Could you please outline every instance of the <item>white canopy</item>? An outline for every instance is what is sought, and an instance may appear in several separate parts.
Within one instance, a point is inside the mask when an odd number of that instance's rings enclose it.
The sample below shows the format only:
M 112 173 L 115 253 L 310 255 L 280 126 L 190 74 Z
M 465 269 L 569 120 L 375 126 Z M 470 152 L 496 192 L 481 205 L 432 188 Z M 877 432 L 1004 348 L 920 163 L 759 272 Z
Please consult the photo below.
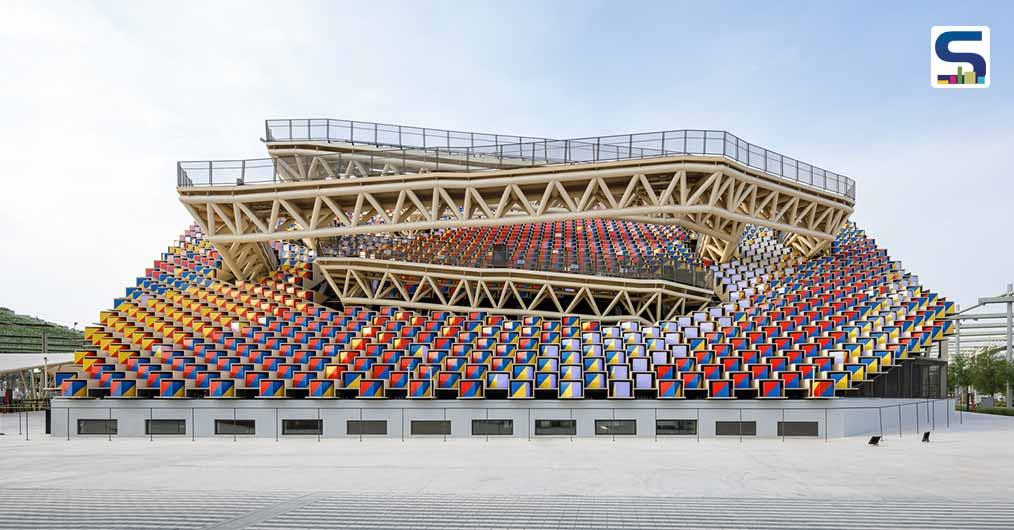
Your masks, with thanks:
M 34 368 L 42 368 L 47 362 L 51 370 L 56 365 L 64 364 L 73 362 L 73 354 L 69 353 L 52 353 L 48 354 L 34 353 L 4 353 L 0 352 L 0 374 Z

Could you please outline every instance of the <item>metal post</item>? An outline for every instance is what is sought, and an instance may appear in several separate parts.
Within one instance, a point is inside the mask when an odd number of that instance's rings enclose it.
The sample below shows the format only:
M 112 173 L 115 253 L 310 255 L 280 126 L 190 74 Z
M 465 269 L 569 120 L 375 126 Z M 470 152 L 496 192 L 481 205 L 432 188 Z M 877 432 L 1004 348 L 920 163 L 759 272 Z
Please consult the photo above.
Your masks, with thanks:
M 43 387 L 40 389 L 45 396 L 46 394 L 46 389 L 50 384 L 50 334 L 48 329 L 43 328 Z
M 30 436 L 30 428 L 29 424 L 30 418 L 30 414 L 26 411 L 25 418 L 25 440 L 28 441 Z
M 742 443 L 743 438 L 743 433 L 742 408 L 739 409 L 739 442 Z
M 784 443 L 785 439 L 785 411 L 784 406 L 781 410 L 782 421 L 781 422 L 782 440 Z
M 697 420 L 696 421 L 696 426 L 695 430 L 697 435 L 697 442 L 700 442 L 700 432 L 701 428 L 700 423 L 700 408 L 697 408 L 696 411 Z
M 902 424 L 902 417 L 901 404 L 897 405 L 898 409 L 899 425 L 899 438 L 903 437 Z
M 278 409 L 277 407 L 273 410 L 275 410 L 275 428 L 276 442 L 280 441 L 279 440 L 279 424 Z
M 1009 365 L 1012 361 L 1012 350 L 1014 350 L 1014 302 L 1008 301 L 1007 304 L 1007 361 Z M 1009 380 L 1006 384 L 1006 407 L 1010 408 L 1012 405 L 1012 387 Z M 1007 294 L 1008 299 L 1014 296 L 1014 284 L 1007 284 Z
M 108 441 L 111 442 L 111 433 L 109 427 L 109 423 L 110 425 L 112 420 L 111 415 L 111 406 L 108 410 L 108 422 L 106 428 Z M 27 420 L 26 423 L 27 425 Z
M 880 427 L 880 435 L 882 438 L 884 434 L 883 429 L 883 421 L 882 408 L 878 407 L 878 411 Z
M 829 433 L 828 424 L 828 410 L 825 406 L 824 410 L 825 414 L 824 428 L 825 438 L 825 442 L 829 441 L 828 440 Z
M 235 405 L 233 406 L 234 418 L 233 430 L 234 432 L 234 442 L 238 441 L 237 440 L 236 433 L 236 424 L 237 414 Z
M 71 440 L 70 439 L 70 408 L 66 408 L 66 423 L 67 441 Z
M 196 431 L 195 412 L 195 408 L 191 407 L 192 416 L 191 420 L 192 442 L 196 442 Z
M 153 408 L 149 406 L 149 419 L 147 429 L 149 432 L 150 442 L 154 441 L 153 440 L 153 431 L 152 427 L 153 423 Z
M 955 355 L 961 354 L 961 324 L 962 320 L 960 318 L 955 321 Z M 957 389 L 958 401 L 968 401 L 966 400 L 962 400 L 966 390 L 966 387 L 962 386 L 963 387 L 956 387 Z
M 916 433 L 917 435 L 920 431 L 920 413 L 917 402 L 916 404 L 915 402 L 916 416 Z

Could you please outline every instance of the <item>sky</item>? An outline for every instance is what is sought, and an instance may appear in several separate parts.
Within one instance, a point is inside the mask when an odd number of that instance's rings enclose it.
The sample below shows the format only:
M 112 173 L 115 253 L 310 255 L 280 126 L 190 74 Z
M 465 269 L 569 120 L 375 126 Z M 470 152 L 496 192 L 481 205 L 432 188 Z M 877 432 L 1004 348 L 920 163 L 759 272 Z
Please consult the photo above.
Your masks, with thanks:
M 1014 2 L 495 2 L 491 1 L 247 2 L 26 2 L 7 0 L 0 3 L 0 180 L 0 305 L 64 324 L 93 322 L 192 221 L 175 194 L 175 161 L 263 157 L 264 119 L 323 117 L 559 138 L 686 128 L 724 129 L 754 143 L 854 178 L 858 185 L 854 219 L 925 285 L 967 308 L 979 297 L 997 294 L 1014 278 L 1014 84 Z M 942 90 L 929 87 L 929 38 L 932 25 L 990 25 L 992 86 L 981 90 Z

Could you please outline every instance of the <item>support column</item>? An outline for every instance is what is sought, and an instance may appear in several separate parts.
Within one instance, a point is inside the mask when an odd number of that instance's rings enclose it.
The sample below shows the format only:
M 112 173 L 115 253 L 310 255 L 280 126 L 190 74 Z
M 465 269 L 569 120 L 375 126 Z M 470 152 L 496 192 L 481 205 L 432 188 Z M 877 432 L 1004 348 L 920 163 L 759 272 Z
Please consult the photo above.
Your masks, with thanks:
M 731 236 L 729 240 L 725 242 L 725 247 L 719 261 L 722 263 L 728 262 L 736 256 L 737 250 L 744 231 L 747 225 L 744 223 L 738 223 L 731 232 Z
M 961 323 L 962 321 L 959 317 L 955 322 L 955 355 L 961 355 Z M 958 394 L 961 405 L 967 405 L 967 386 L 962 385 L 958 389 Z M 955 312 L 960 313 L 960 310 Z
M 1012 362 L 1012 349 L 1014 349 L 1014 302 L 1008 301 L 1006 305 L 1007 311 L 1007 336 L 1006 353 L 1008 365 Z M 1009 409 L 1012 405 L 1012 387 L 1009 380 L 1006 385 L 1006 405 Z M 1014 284 L 1007 284 L 1007 295 L 1008 299 L 1014 296 Z

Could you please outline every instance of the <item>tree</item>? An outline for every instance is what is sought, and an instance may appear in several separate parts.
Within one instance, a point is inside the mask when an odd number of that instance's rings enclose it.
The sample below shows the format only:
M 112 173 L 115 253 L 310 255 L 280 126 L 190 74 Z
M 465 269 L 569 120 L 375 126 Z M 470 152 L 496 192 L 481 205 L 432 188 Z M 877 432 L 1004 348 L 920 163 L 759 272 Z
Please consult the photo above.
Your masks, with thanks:
M 961 404 L 967 404 L 967 393 L 968 387 L 972 385 L 970 369 L 970 361 L 967 355 L 958 352 L 952 359 L 947 379 L 949 390 L 952 392 L 956 390 Z
M 1006 360 L 997 354 L 1005 348 L 997 346 L 991 346 L 980 349 L 971 361 L 969 368 L 971 383 L 976 389 L 986 395 L 994 395 L 1005 390 L 1010 374 L 1010 367 Z
M 1005 381 L 1007 384 L 1014 385 L 1014 363 L 1009 362 L 1005 360 L 1006 368 Z M 1009 402 L 1006 406 L 1010 407 L 1013 405 Z

